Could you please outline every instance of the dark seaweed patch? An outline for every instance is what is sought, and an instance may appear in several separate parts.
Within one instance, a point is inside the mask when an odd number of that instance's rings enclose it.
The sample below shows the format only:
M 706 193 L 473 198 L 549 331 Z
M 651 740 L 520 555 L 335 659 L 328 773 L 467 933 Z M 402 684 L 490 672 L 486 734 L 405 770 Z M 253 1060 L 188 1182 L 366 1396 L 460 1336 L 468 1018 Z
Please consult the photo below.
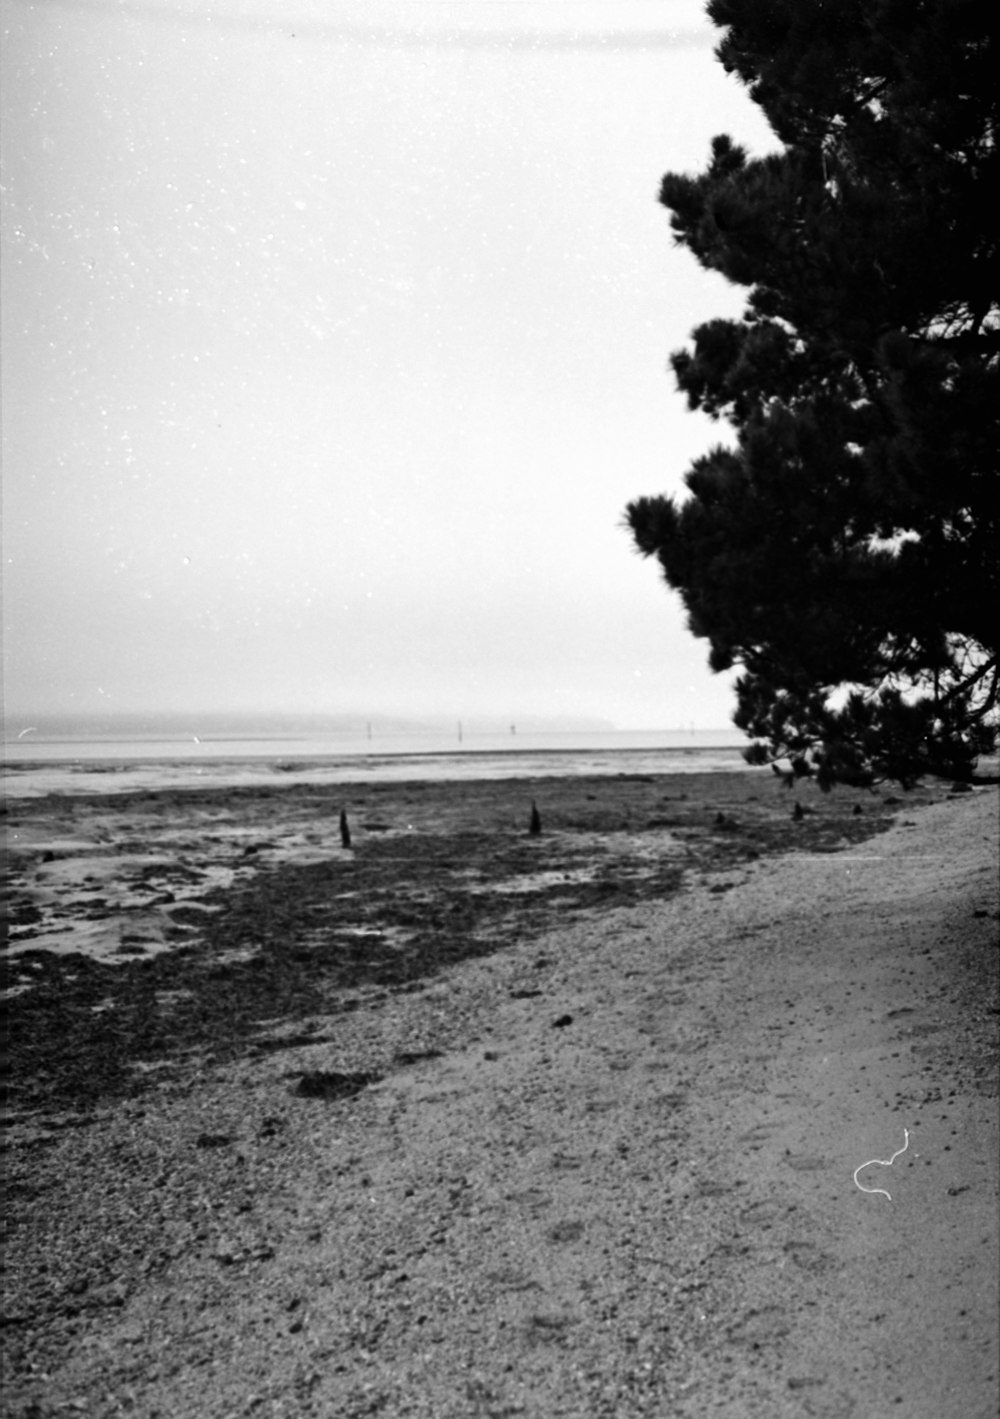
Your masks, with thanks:
M 334 1071 L 316 1071 L 302 1074 L 293 1092 L 299 1097 L 323 1099 L 329 1101 L 353 1097 L 373 1083 L 378 1082 L 380 1076 L 368 1073 L 342 1073 Z

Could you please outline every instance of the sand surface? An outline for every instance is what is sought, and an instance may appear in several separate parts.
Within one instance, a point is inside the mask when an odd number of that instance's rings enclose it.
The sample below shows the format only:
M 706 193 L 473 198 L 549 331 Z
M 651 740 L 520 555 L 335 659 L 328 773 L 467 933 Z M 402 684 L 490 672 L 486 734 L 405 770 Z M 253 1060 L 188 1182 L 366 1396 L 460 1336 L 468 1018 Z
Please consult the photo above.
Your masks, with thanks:
M 12 812 L 14 954 L 6 980 L 11 1014 L 4 1413 L 168 1416 L 681 1416 L 988 1419 L 998 1406 L 997 794 L 883 799 L 801 795 L 807 816 L 793 823 L 790 798 L 766 776 L 604 782 L 366 788 L 350 800 L 353 846 L 340 847 L 336 800 L 306 791 L 39 801 Z M 539 797 L 543 836 L 523 834 L 531 796 Z

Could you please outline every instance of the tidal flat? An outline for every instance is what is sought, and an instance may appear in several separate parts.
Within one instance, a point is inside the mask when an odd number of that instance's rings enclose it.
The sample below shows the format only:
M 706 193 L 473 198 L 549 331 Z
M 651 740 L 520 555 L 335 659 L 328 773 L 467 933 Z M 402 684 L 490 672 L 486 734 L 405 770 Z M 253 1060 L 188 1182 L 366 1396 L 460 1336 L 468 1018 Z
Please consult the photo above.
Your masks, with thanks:
M 78 1106 L 143 1091 L 150 1077 L 253 1051 L 261 1031 L 325 1012 L 349 1011 L 372 992 L 405 990 L 467 957 L 492 954 L 584 911 L 664 898 L 703 878 L 719 893 L 737 866 L 775 853 L 833 851 L 881 831 L 900 802 L 898 795 L 839 790 L 824 795 L 807 783 L 789 790 L 767 770 L 502 780 L 310 785 L 71 795 L 11 801 L 8 814 L 10 930 L 2 965 L 9 1024 L 11 1110 Z M 542 831 L 530 835 L 531 806 L 536 803 Z M 341 840 L 340 813 L 346 814 L 350 846 Z M 929 793 L 917 793 L 907 803 L 928 802 Z

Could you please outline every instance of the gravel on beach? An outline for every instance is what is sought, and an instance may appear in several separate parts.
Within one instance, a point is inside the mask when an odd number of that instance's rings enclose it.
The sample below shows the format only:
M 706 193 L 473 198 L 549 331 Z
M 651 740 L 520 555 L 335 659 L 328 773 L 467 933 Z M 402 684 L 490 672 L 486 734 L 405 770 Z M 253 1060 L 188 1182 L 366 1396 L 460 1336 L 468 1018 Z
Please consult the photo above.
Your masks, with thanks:
M 409 1416 L 799 1415 L 976 1419 L 996 1410 L 996 965 L 995 794 L 827 795 L 745 773 L 506 783 L 383 785 L 46 799 L 11 806 L 7 821 L 24 847 L 11 863 L 15 929 L 6 956 L 9 1061 L 3 1413 L 23 1419 L 51 1414 Z M 352 846 L 341 845 L 340 810 L 348 812 Z

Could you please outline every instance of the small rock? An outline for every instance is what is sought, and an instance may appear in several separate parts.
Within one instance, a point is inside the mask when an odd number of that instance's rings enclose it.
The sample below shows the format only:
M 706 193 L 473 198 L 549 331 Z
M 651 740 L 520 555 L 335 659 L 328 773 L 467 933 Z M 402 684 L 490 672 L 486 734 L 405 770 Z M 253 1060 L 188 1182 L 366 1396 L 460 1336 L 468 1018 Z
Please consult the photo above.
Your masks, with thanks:
M 563 1028 L 569 1025 L 573 1022 L 573 1016 L 570 1014 L 565 1014 L 556 1018 L 553 1022 L 553 1028 Z

